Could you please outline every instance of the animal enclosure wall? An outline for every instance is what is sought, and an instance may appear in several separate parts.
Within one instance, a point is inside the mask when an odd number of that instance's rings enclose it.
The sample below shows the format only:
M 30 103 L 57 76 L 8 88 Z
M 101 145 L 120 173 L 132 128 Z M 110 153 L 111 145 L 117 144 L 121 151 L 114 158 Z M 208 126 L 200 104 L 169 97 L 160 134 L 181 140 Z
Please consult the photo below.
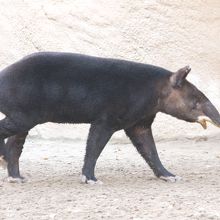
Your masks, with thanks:
M 203 1 L 199 0 L 195 1 L 163 0 L 140 0 L 132 1 L 126 0 L 118 1 L 92 0 L 76 1 L 62 0 L 32 1 L 24 0 L 0 0 L 0 65 L 1 69 L 27 54 L 38 51 L 68 51 L 100 56 L 125 59 L 158 65 L 174 71 L 188 64 L 192 67 L 192 71 L 188 79 L 201 89 L 212 101 L 220 111 L 220 0 Z M 209 130 L 203 131 L 199 125 L 183 122 L 162 114 L 159 114 L 154 125 L 154 131 L 156 138 L 162 140 L 183 137 L 191 138 L 198 137 L 209 137 L 219 134 L 218 129 L 210 126 Z M 83 138 L 87 135 L 88 125 L 56 125 L 51 123 L 35 127 L 31 133 L 32 137 L 57 138 Z M 113 137 L 126 141 L 124 133 L 120 132 Z

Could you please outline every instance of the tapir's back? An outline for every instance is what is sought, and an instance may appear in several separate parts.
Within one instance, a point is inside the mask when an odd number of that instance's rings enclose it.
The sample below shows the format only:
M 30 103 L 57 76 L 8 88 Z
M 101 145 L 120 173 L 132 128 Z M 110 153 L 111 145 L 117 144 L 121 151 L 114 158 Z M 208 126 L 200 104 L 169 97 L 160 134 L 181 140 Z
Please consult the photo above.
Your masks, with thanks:
M 18 71 L 25 75 L 25 76 L 30 75 L 33 77 L 46 77 L 52 74 L 53 78 L 58 77 L 71 77 L 75 76 L 78 77 L 82 75 L 84 77 L 108 77 L 112 78 L 116 77 L 117 81 L 119 79 L 117 77 L 124 77 L 124 80 L 129 79 L 128 78 L 145 80 L 149 79 L 153 77 L 159 77 L 165 74 L 169 74 L 169 71 L 159 67 L 151 65 L 123 60 L 106 58 L 97 57 L 79 54 L 72 53 L 52 52 L 38 52 L 25 57 L 22 59 L 6 68 L 3 72 L 5 72 L 18 75 Z M 16 74 L 14 71 L 11 70 L 16 70 Z

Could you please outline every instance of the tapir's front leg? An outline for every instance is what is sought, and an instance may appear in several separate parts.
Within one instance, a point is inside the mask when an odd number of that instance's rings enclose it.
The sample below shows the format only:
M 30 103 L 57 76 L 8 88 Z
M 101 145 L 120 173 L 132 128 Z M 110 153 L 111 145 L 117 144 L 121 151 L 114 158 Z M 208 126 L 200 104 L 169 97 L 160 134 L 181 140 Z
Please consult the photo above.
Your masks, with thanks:
M 87 142 L 85 158 L 84 159 L 84 163 L 82 171 L 82 182 L 85 183 L 92 184 L 97 183 L 101 183 L 101 181 L 96 182 L 98 181 L 97 180 L 94 174 L 95 165 L 98 158 L 108 141 L 114 132 L 113 131 L 113 130 L 104 123 L 95 123 L 91 125 L 89 133 Z
M 156 176 L 166 181 L 169 181 L 174 182 L 181 178 L 174 175 L 165 169 L 160 160 L 157 152 L 154 140 L 152 134 L 151 127 L 147 128 L 142 125 L 137 125 L 135 126 L 125 130 L 126 133 L 128 137 L 129 137 L 136 148 L 141 155 L 149 165 L 153 171 Z

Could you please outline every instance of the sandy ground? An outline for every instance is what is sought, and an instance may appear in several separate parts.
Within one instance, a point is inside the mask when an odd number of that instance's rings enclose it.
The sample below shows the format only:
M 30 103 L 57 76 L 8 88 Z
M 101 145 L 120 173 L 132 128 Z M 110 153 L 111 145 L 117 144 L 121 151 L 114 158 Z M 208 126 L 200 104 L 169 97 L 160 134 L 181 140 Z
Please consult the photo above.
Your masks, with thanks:
M 0 170 L 0 219 L 39 219 L 137 219 L 176 219 L 180 220 L 187 219 L 197 219 L 201 220 L 214 219 L 220 219 L 220 159 L 219 138 L 212 139 L 202 138 L 190 140 L 184 139 L 178 141 L 158 142 L 158 150 L 164 164 L 168 169 L 182 177 L 181 181 L 177 183 L 169 183 L 159 180 L 154 177 L 152 172 L 135 150 L 131 144 L 127 144 L 117 143 L 112 141 L 106 148 L 99 159 L 96 171 L 97 177 L 104 182 L 104 185 L 97 185 L 93 186 L 81 184 L 79 179 L 85 148 L 85 142 L 79 141 L 74 143 L 70 141 L 52 141 L 32 139 L 27 140 L 21 160 L 21 171 L 24 176 L 28 178 L 28 182 L 23 184 L 16 184 L 8 183 L 4 180 L 6 176 L 5 170 Z

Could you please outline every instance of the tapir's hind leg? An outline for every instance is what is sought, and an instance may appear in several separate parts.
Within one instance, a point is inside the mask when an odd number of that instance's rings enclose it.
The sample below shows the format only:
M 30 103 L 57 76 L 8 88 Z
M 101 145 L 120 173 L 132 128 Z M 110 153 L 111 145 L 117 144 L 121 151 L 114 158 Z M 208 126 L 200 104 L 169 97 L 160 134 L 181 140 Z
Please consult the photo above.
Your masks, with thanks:
M 141 155 L 149 165 L 153 171 L 156 176 L 164 180 L 174 182 L 181 178 L 174 175 L 165 169 L 160 160 L 157 152 L 154 140 L 152 134 L 151 128 L 146 128 L 142 125 L 137 125 L 135 126 L 130 128 L 125 131 L 128 137 L 129 137 L 136 148 Z
M 25 133 L 22 133 L 9 137 L 5 146 L 6 151 L 5 152 L 5 158 L 7 162 L 8 176 L 10 177 L 8 178 L 9 182 L 19 182 L 23 180 L 24 178 L 20 176 L 19 165 L 19 158 L 22 152 L 23 146 L 25 142 L 26 137 L 28 134 L 28 132 L 23 132 Z
M 96 182 L 97 180 L 94 174 L 95 165 L 98 158 L 106 144 L 114 132 L 106 126 L 102 124 L 92 124 L 90 128 L 90 129 L 87 142 L 85 158 L 84 159 L 84 165 L 82 171 L 82 182 L 86 183 L 90 183 L 92 184 Z
M 27 135 L 27 131 L 34 126 L 28 126 L 28 122 L 26 118 L 22 117 L 16 118 L 16 120 L 11 120 L 11 119 L 7 117 L 0 121 L 0 155 L 1 163 L 6 162 L 7 164 L 8 171 L 9 177 L 14 178 L 21 179 L 21 177 L 19 171 L 19 159 L 25 139 Z M 8 138 L 9 136 L 9 138 L 6 144 L 4 143 L 4 139 Z

